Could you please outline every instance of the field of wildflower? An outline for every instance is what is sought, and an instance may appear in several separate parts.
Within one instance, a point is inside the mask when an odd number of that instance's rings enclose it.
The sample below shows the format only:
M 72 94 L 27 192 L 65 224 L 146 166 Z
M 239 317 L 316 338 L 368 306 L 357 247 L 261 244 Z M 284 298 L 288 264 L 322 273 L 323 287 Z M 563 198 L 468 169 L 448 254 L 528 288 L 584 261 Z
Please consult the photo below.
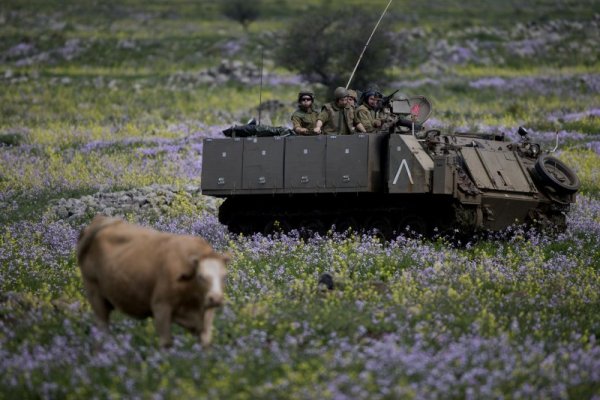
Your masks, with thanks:
M 287 126 L 299 88 L 312 87 L 322 97 L 327 91 L 274 64 L 271 56 L 288 21 L 318 0 L 302 2 L 263 0 L 261 17 L 246 29 L 220 15 L 216 1 L 15 1 L 0 4 L 0 399 L 163 398 L 251 399 L 258 398 L 313 399 L 600 399 L 600 25 L 600 4 L 596 1 L 395 1 L 380 26 L 397 39 L 396 60 L 387 71 L 391 78 L 383 90 L 430 97 L 435 107 L 428 126 L 450 131 L 502 132 L 515 140 L 518 125 L 526 126 L 546 151 L 553 148 L 558 135 L 558 156 L 576 171 L 583 185 L 567 218 L 567 231 L 553 235 L 517 227 L 466 242 L 401 235 L 386 244 L 367 235 L 333 233 L 306 239 L 297 235 L 231 236 L 201 199 L 184 197 L 184 187 L 200 185 L 203 138 L 222 136 L 221 130 L 258 114 L 260 59 L 264 57 L 262 100 L 264 121 Z M 198 234 L 208 239 L 216 249 L 232 253 L 225 304 L 216 316 L 214 346 L 204 350 L 189 333 L 175 327 L 174 347 L 160 352 L 151 320 L 136 321 L 115 313 L 110 334 L 95 329 L 73 250 L 80 229 L 93 215 L 68 219 L 54 212 L 57 201 L 158 184 L 182 188 L 181 196 L 160 213 L 125 212 L 126 219 L 169 232 Z M 325 295 L 317 291 L 318 276 L 329 270 L 346 285 Z M 388 1 L 372 0 L 369 6 L 378 14 Z M 354 0 L 331 2 L 344 8 L 366 3 Z

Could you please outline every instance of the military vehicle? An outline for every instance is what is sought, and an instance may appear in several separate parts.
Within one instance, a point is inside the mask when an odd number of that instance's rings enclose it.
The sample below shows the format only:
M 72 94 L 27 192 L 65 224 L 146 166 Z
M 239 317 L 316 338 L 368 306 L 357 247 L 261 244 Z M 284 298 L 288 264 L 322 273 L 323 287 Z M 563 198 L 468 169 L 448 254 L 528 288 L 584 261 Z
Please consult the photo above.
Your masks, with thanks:
M 580 182 L 577 176 L 568 166 L 533 142 L 526 129 L 519 127 L 520 141 L 511 141 L 503 134 L 464 132 L 447 133 L 422 127 L 432 111 L 431 103 L 424 96 L 408 97 L 396 94 L 383 99 L 382 112 L 386 120 L 379 132 L 368 134 L 303 136 L 292 136 L 289 130 L 254 127 L 235 127 L 226 132 L 232 137 L 204 140 L 202 175 L 201 185 L 203 194 L 225 198 L 219 210 L 219 220 L 235 233 L 268 232 L 293 229 L 323 233 L 334 226 L 336 230 L 374 231 L 386 237 L 408 230 L 424 233 L 456 231 L 471 233 L 482 230 L 499 231 L 513 224 L 533 224 L 541 227 L 561 230 L 565 228 L 565 214 L 575 199 Z

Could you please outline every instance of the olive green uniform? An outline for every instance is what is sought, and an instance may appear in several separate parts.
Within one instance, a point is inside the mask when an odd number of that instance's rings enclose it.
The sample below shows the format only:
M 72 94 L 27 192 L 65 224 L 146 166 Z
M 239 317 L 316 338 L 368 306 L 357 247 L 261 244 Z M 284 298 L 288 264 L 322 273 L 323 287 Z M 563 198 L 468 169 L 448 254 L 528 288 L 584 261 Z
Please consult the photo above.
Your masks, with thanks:
M 304 128 L 308 129 L 308 132 L 302 135 L 314 135 L 313 129 L 315 128 L 319 113 L 311 107 L 306 111 L 301 108 L 299 108 L 292 114 L 291 118 L 294 129 L 298 127 Z
M 377 120 L 381 122 L 376 116 L 376 111 L 372 109 L 366 104 L 362 104 L 356 111 L 357 122 L 362 123 L 367 133 L 375 132 L 376 128 L 373 123 Z
M 334 102 L 324 105 L 317 118 L 323 122 L 322 130 L 324 134 L 338 134 L 342 135 L 351 134 L 354 132 L 354 126 L 355 120 L 354 111 L 349 107 L 342 108 Z

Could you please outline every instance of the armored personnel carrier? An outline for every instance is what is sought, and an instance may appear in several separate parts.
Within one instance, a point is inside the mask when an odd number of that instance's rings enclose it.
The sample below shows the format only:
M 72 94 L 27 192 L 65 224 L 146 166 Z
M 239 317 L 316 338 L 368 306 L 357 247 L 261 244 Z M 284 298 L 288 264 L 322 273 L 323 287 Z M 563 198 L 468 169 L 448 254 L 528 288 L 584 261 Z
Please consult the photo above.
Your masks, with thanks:
M 581 182 L 574 172 L 560 160 L 541 150 L 540 145 L 533 142 L 525 128 L 519 128 L 520 141 L 509 141 L 504 135 L 466 132 L 443 133 L 439 130 L 427 130 L 422 127 L 432 110 L 430 102 L 423 96 L 408 98 L 396 95 L 385 99 L 382 111 L 386 121 L 378 133 L 345 135 L 294 136 L 283 130 L 273 130 L 273 136 L 264 135 L 265 129 L 255 129 L 256 135 L 248 136 L 248 129 L 232 130 L 227 131 L 231 137 L 219 139 L 205 139 L 201 183 L 203 194 L 225 198 L 219 210 L 219 220 L 235 233 L 267 232 L 294 229 L 324 233 L 333 226 L 336 230 L 375 231 L 386 237 L 408 229 L 423 233 L 454 231 L 469 233 L 481 230 L 501 230 L 513 224 L 532 224 L 559 230 L 565 228 L 565 214 L 574 201 Z

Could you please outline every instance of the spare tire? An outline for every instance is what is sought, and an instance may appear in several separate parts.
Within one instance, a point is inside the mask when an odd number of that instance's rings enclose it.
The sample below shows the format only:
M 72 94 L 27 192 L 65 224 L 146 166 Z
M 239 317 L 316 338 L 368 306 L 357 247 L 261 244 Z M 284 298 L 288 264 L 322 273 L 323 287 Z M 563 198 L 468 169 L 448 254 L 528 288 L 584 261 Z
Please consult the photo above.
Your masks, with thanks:
M 535 166 L 535 170 L 543 183 L 551 187 L 561 194 L 571 194 L 576 192 L 580 187 L 580 181 L 575 172 L 564 163 L 555 157 L 546 154 L 540 156 L 536 162 Z

